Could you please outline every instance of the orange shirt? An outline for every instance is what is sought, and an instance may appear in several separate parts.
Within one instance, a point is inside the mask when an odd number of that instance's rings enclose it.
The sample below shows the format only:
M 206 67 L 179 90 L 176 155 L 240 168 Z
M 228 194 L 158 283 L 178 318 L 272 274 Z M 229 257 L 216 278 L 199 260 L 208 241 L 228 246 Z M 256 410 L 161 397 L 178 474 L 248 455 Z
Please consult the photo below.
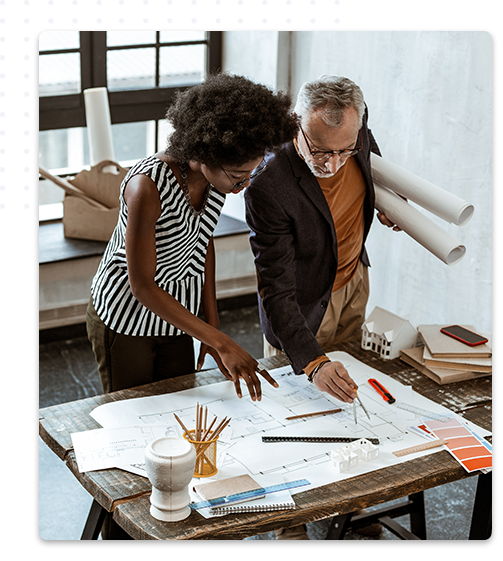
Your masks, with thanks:
M 336 291 L 346 285 L 351 279 L 355 273 L 358 265 L 363 242 L 364 226 L 363 204 L 366 192 L 366 188 L 362 173 L 353 156 L 338 171 L 335 175 L 329 178 L 317 178 L 328 204 L 333 218 L 338 244 L 338 267 L 336 277 L 332 291 Z

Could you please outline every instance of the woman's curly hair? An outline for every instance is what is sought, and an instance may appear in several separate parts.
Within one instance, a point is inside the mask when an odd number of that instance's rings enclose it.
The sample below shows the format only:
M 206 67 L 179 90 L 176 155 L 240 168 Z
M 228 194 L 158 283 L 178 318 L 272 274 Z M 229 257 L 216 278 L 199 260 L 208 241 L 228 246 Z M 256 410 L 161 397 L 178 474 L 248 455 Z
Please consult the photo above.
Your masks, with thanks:
M 297 121 L 290 115 L 291 97 L 281 92 L 276 94 L 264 85 L 255 83 L 241 76 L 220 73 L 209 76 L 204 83 L 176 93 L 175 101 L 167 110 L 166 117 L 175 130 L 169 138 L 166 154 L 180 162 L 194 160 L 211 166 L 228 165 L 238 166 L 262 157 L 266 149 L 272 150 L 293 139 L 297 132 Z

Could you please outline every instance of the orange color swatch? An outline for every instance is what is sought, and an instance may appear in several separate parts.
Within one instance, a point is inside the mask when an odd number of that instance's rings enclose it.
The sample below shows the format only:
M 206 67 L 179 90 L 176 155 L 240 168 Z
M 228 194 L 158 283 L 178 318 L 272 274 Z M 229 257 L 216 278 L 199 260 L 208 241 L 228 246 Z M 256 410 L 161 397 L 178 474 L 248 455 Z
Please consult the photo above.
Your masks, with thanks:
M 469 472 L 484 469 L 492 469 L 492 446 L 488 443 L 476 435 L 454 417 L 447 422 L 443 422 L 431 420 L 425 423 L 429 430 L 433 432 L 437 438 L 443 439 L 447 441 L 447 449 L 456 460 Z

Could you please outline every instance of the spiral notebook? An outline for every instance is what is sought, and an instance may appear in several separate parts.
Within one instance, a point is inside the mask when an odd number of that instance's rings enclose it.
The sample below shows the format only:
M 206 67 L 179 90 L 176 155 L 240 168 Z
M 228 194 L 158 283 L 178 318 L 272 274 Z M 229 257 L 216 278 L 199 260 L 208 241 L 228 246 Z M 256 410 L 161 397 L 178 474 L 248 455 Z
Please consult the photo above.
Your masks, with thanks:
M 229 514 L 240 513 L 260 512 L 273 511 L 288 509 L 293 509 L 296 505 L 288 490 L 284 490 L 265 495 L 263 498 L 248 501 L 245 503 L 240 503 L 233 505 L 215 507 L 209 509 L 211 515 L 218 516 Z
M 212 508 L 203 508 L 198 511 L 204 518 L 209 518 L 236 513 L 257 512 L 261 512 L 296 508 L 295 503 L 291 496 L 290 491 L 287 489 L 271 493 L 265 494 L 255 498 L 226 505 L 219 505 Z M 208 499 L 227 495 L 249 489 L 257 489 L 285 482 L 283 477 L 279 476 L 263 475 L 255 476 L 256 480 L 248 475 L 235 476 L 237 477 L 226 478 L 194 486 L 190 490 L 192 498 L 201 497 Z

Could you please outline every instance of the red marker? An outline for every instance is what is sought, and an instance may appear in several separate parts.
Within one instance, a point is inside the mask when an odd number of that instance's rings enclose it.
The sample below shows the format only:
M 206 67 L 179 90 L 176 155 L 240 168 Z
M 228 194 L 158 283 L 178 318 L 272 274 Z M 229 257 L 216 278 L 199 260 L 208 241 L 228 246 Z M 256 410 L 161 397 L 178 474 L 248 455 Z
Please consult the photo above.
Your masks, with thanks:
M 386 401 L 390 404 L 394 403 L 396 401 L 395 399 L 386 388 L 375 379 L 369 379 L 368 381 L 369 383 L 383 398 Z

